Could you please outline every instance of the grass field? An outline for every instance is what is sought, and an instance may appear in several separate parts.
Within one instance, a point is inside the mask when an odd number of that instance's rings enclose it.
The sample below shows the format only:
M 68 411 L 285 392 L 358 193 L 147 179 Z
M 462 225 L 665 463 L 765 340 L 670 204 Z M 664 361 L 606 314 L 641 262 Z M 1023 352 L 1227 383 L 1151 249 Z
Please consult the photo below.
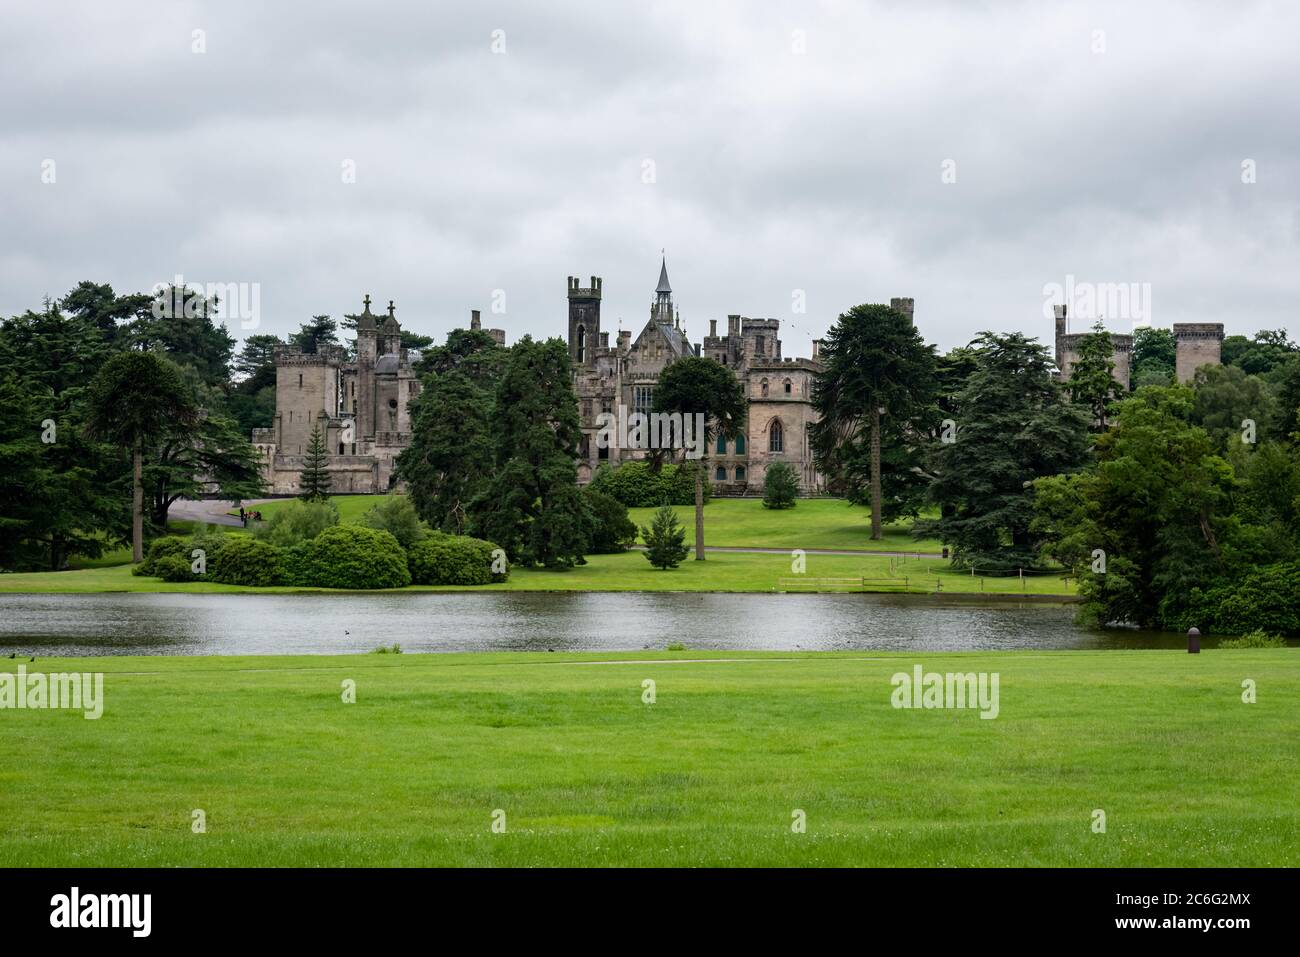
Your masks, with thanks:
M 706 545 L 721 546 L 821 549 L 855 549 L 869 551 L 940 552 L 943 544 L 933 539 L 913 539 L 910 522 L 885 526 L 883 540 L 873 542 L 870 538 L 870 510 L 838 499 L 800 499 L 795 508 L 786 510 L 764 509 L 759 498 L 745 499 L 716 499 L 705 505 Z M 375 496 L 351 495 L 332 497 L 343 522 L 355 522 L 381 499 Z M 688 539 L 693 542 L 694 506 L 679 506 L 674 508 L 688 531 Z M 651 524 L 654 508 L 629 509 L 629 516 L 638 528 Z M 280 500 L 251 507 L 262 511 L 265 520 L 292 500 Z
M 106 672 L 104 715 L 95 722 L 69 711 L 0 710 L 0 865 L 901 865 L 1294 866 L 1300 863 L 1300 747 L 1300 655 L 1283 651 L 988 653 L 962 655 L 637 653 L 632 655 L 426 655 L 283 658 L 108 658 L 37 662 L 29 669 Z M 918 663 L 931 671 L 998 672 L 1000 713 L 991 721 L 970 710 L 894 710 L 889 677 Z M 1240 702 L 1245 678 L 1258 682 L 1258 704 Z M 656 681 L 656 702 L 642 703 L 643 679 Z M 793 811 L 806 813 L 807 833 L 792 833 Z M 356 703 L 341 702 L 343 681 L 355 681 Z M 206 815 L 206 834 L 190 830 L 195 809 Z M 1106 812 L 1106 833 L 1091 829 L 1096 808 Z M 505 812 L 505 833 L 490 830 L 495 810 Z
M 676 570 L 655 570 L 640 551 L 619 554 L 590 556 L 587 564 L 565 572 L 514 568 L 506 583 L 470 588 L 419 586 L 410 590 L 537 591 L 674 591 L 769 592 L 777 589 L 780 579 L 799 579 L 805 583 L 782 588 L 791 591 L 819 591 L 816 578 L 873 578 L 865 590 L 884 592 L 925 592 L 1006 594 L 1032 593 L 1073 596 L 1076 586 L 1052 575 L 1021 580 L 1017 578 L 978 578 L 952 570 L 943 559 L 895 559 L 867 556 L 807 555 L 805 575 L 793 575 L 791 556 L 783 554 L 709 552 L 704 563 L 687 558 Z M 133 576 L 128 565 L 51 573 L 0 574 L 0 593 L 167 592 L 235 592 L 268 593 L 312 590 L 295 588 L 253 588 L 201 582 L 169 584 L 155 578 Z

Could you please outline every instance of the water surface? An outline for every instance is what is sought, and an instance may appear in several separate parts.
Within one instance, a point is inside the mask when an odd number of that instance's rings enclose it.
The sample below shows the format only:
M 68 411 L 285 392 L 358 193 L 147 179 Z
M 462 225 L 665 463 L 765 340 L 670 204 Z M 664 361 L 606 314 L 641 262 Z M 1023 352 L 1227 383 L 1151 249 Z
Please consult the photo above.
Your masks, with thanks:
M 398 643 L 405 652 L 508 651 L 613 651 L 659 649 L 676 642 L 703 650 L 911 650 L 928 651 L 1182 647 L 1181 635 L 1089 629 L 1073 622 L 1076 606 L 1050 603 L 945 599 L 925 596 L 618 593 L 516 593 L 500 592 L 271 595 L 121 594 L 0 596 L 0 650 L 45 656 L 144 655 L 331 654 L 364 652 Z

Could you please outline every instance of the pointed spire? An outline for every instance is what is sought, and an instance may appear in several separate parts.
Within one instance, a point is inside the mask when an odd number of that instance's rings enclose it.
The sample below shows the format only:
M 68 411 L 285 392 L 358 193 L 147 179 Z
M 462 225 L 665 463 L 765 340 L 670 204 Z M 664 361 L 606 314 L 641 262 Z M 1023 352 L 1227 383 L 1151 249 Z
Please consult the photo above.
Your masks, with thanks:
M 666 256 L 661 263 L 661 271 L 656 291 L 656 293 L 671 293 L 671 287 L 667 276 L 666 267 Z

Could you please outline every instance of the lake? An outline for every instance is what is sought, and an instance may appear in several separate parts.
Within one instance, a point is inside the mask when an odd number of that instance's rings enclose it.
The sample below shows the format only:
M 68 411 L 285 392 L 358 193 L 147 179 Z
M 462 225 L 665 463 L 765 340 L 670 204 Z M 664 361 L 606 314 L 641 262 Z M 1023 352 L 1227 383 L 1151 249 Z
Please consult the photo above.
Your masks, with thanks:
M 500 592 L 273 595 L 121 594 L 0 596 L 0 650 L 39 656 L 313 654 L 357 653 L 397 643 L 407 652 L 563 651 L 623 651 L 663 648 L 674 641 L 701 650 L 890 650 L 943 651 L 1027 649 L 1041 650 L 1182 647 L 1186 639 L 1177 634 L 1089 629 L 1073 622 L 1076 606 L 1053 603 L 951 599 L 898 595 L 805 595 L 662 593 L 517 593 Z

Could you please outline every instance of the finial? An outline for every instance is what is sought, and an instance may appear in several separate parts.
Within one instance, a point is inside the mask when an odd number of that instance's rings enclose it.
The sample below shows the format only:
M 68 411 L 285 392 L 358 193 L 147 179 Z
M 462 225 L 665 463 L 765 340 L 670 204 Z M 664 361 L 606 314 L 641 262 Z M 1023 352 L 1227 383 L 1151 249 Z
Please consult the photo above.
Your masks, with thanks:
M 363 301 L 364 309 L 365 314 L 370 312 L 371 296 L 367 293 L 364 297 Z
M 395 313 L 395 308 L 394 301 L 390 300 L 388 307 L 388 315 L 393 318 Z

